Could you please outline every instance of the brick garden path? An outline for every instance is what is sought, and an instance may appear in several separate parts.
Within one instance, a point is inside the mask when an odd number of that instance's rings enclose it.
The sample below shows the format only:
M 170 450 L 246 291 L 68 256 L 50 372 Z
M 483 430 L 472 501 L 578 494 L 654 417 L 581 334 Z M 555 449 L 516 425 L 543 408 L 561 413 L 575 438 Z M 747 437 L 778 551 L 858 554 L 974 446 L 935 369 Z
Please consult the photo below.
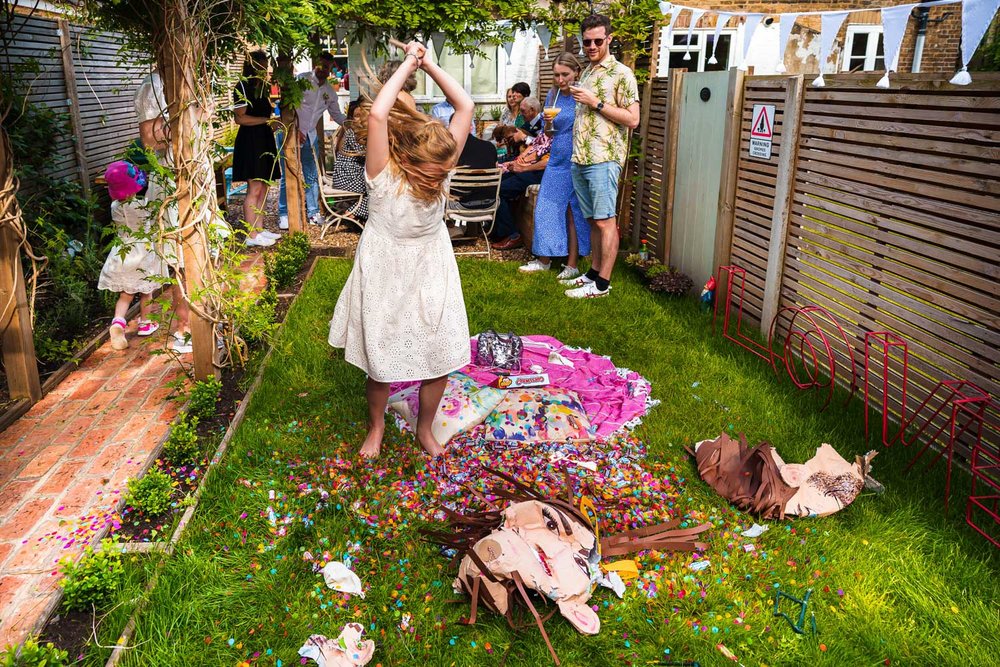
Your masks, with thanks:
M 57 561 L 66 556 L 77 557 L 87 542 L 94 540 L 117 506 L 127 480 L 144 471 L 181 406 L 167 398 L 171 390 L 166 384 L 182 372 L 172 355 L 151 353 L 165 344 L 165 333 L 144 339 L 135 337 L 135 321 L 129 326 L 129 349 L 116 352 L 107 341 L 52 391 L 0 435 L 0 649 L 9 644 L 17 644 L 39 629 L 58 589 Z M 255 254 L 244 265 L 247 289 L 259 288 L 262 283 L 260 254 Z

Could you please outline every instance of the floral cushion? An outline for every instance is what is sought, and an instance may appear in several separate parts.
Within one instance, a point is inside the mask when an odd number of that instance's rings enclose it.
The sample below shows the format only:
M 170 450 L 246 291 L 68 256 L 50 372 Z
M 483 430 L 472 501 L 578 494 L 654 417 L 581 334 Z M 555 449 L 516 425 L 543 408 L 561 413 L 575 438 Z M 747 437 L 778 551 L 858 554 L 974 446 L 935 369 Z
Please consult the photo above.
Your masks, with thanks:
M 547 442 L 588 441 L 593 439 L 588 418 L 575 392 L 552 387 L 532 389 L 509 390 L 505 398 L 485 420 L 486 438 L 493 441 Z
M 481 387 L 471 378 L 461 373 L 452 373 L 449 378 L 432 426 L 433 435 L 439 443 L 444 444 L 457 434 L 479 425 L 503 399 L 506 391 L 491 387 Z M 415 430 L 419 405 L 419 394 L 420 384 L 407 387 L 389 398 L 389 407 L 400 415 L 407 423 L 411 430 Z

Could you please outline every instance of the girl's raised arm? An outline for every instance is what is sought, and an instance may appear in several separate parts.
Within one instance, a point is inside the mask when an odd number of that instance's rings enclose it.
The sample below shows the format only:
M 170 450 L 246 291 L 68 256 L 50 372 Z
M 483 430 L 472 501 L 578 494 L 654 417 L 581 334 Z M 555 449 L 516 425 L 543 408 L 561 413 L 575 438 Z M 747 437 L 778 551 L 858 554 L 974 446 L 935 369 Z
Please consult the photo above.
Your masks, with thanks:
M 406 46 L 406 55 L 403 62 L 389 80 L 385 82 L 375 99 L 369 112 L 368 123 L 366 161 L 366 172 L 369 178 L 375 178 L 387 166 L 389 158 L 388 119 L 391 110 L 408 77 L 419 68 L 426 51 L 422 45 L 416 42 L 412 42 Z
M 469 129 L 473 118 L 474 106 L 473 100 L 460 84 L 451 76 L 435 63 L 425 60 L 421 67 L 435 82 L 455 109 L 454 113 L 449 126 L 451 133 L 456 142 L 459 155 L 462 151 L 469 135 Z

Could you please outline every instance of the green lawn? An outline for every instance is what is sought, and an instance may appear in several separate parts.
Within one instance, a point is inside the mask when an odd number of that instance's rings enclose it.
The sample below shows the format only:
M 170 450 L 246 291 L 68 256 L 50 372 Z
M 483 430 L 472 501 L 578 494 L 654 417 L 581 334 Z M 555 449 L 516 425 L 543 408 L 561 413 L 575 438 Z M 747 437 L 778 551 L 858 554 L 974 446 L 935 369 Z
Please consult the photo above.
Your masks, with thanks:
M 472 332 L 487 328 L 553 335 L 567 343 L 591 348 L 647 376 L 662 404 L 652 410 L 636 434 L 649 445 L 648 469 L 667 486 L 676 511 L 715 524 L 706 556 L 713 564 L 702 573 L 689 570 L 690 555 L 644 557 L 642 586 L 630 585 L 622 601 L 603 588 L 593 595 L 603 624 L 599 636 L 582 637 L 557 615 L 546 626 L 564 665 L 657 664 L 658 660 L 698 660 L 702 665 L 729 664 L 714 647 L 723 642 L 744 664 L 915 665 L 993 665 L 1000 651 L 997 629 L 1000 582 L 997 552 L 963 524 L 965 476 L 958 473 L 951 517 L 942 517 L 943 466 L 924 475 L 902 473 L 911 452 L 895 446 L 875 459 L 874 475 L 888 488 L 884 496 L 865 495 L 835 517 L 771 523 L 770 531 L 754 541 L 738 535 L 753 519 L 732 509 L 699 480 L 683 446 L 730 429 L 774 443 L 786 461 L 804 461 L 821 442 L 830 442 L 847 458 L 873 447 L 864 441 L 860 405 L 835 403 L 821 414 L 822 398 L 800 392 L 755 357 L 720 339 L 695 303 L 654 298 L 623 267 L 611 298 L 580 303 L 563 298 L 552 276 L 518 275 L 513 264 L 460 262 Z M 418 517 L 405 509 L 434 495 L 434 484 L 410 438 L 391 429 L 378 469 L 353 464 L 352 453 L 362 438 L 365 409 L 362 375 L 326 344 L 327 324 L 351 263 L 324 259 L 290 311 L 260 387 L 222 465 L 214 474 L 180 548 L 165 567 L 124 662 L 129 665 L 298 665 L 297 649 L 312 632 L 335 636 L 346 621 L 361 621 L 378 644 L 374 665 L 499 665 L 550 665 L 544 643 L 536 630 L 513 634 L 502 619 L 481 611 L 476 627 L 457 623 L 469 607 L 451 591 L 451 564 L 417 536 Z M 351 551 L 368 596 L 363 600 L 329 592 L 308 560 L 322 561 L 324 552 L 334 560 Z M 810 587 L 818 635 L 799 636 L 771 611 L 777 585 L 799 597 Z M 623 488 L 613 493 L 642 495 L 638 489 Z M 317 506 L 320 487 L 331 496 Z

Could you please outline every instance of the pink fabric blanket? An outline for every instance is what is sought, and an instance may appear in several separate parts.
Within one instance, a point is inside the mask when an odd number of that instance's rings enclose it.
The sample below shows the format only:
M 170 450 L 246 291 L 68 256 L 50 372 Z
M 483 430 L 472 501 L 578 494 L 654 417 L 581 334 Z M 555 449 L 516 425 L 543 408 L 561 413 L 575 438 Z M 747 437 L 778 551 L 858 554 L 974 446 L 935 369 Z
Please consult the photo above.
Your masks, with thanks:
M 617 368 L 609 358 L 584 350 L 566 346 L 555 338 L 541 335 L 522 336 L 524 345 L 521 372 L 525 374 L 542 372 L 549 374 L 550 386 L 574 391 L 585 409 L 595 437 L 603 439 L 617 432 L 630 422 L 642 417 L 653 403 L 650 397 L 651 389 L 649 382 L 636 372 Z M 497 377 L 496 373 L 475 365 L 477 342 L 475 336 L 470 343 L 470 364 L 459 371 L 471 377 L 481 386 L 490 385 Z M 392 394 L 417 383 L 393 383 Z

